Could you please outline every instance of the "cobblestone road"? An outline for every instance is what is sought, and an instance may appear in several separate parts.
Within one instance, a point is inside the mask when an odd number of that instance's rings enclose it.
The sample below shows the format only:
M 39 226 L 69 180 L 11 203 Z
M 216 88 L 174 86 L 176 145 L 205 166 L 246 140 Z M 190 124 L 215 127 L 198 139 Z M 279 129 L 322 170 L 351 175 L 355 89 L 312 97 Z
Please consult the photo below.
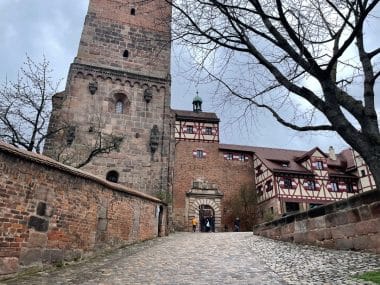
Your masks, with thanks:
M 271 240 L 255 236 L 248 233 L 178 233 L 165 237 L 131 246 L 118 250 L 112 254 L 81 263 L 67 266 L 54 271 L 41 273 L 21 279 L 5 281 L 1 284 L 13 285 L 52 284 L 96 284 L 100 285 L 123 284 L 171 284 L 175 285 L 190 284 L 257 284 L 261 285 L 292 284 L 372 284 L 359 281 L 349 277 L 357 273 L 380 268 L 380 256 L 346 251 L 336 251 L 307 246 L 301 246 Z

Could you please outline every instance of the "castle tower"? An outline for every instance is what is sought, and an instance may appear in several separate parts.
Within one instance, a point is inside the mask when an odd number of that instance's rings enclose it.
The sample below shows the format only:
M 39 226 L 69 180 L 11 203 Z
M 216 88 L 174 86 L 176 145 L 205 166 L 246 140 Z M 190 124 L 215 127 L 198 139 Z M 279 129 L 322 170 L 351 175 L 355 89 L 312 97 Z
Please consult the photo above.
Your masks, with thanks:
M 48 129 L 55 134 L 47 139 L 44 153 L 57 160 L 143 192 L 154 194 L 161 191 L 167 191 L 170 159 L 170 143 L 172 135 L 170 131 L 170 40 L 171 6 L 164 0 L 151 1 L 129 0 L 90 0 L 77 55 L 70 68 L 65 91 L 54 96 L 52 115 Z

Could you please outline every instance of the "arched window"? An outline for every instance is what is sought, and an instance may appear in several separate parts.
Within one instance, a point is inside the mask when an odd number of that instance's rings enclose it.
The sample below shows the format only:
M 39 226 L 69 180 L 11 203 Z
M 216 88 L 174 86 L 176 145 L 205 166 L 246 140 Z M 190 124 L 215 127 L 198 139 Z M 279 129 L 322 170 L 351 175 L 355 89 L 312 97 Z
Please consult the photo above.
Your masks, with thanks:
M 115 105 L 115 112 L 118 114 L 123 114 L 124 108 L 124 104 L 122 100 L 118 100 Z
M 116 183 L 118 182 L 119 175 L 117 171 L 111 170 L 113 171 L 109 171 L 106 176 L 106 180 Z

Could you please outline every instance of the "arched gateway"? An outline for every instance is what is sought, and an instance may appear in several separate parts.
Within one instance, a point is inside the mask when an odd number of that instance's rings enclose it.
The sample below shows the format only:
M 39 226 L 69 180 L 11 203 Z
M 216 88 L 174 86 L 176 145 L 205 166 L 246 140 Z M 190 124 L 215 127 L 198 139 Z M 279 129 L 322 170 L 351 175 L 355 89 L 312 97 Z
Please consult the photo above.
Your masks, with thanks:
M 223 194 L 219 192 L 215 184 L 197 180 L 193 182 L 193 186 L 191 190 L 186 193 L 186 204 L 188 211 L 187 210 L 188 231 L 191 231 L 191 221 L 192 217 L 196 217 L 199 222 L 199 228 L 201 231 L 205 231 L 205 223 L 206 219 L 212 220 L 214 225 L 213 229 L 216 231 L 221 231 L 221 202 Z

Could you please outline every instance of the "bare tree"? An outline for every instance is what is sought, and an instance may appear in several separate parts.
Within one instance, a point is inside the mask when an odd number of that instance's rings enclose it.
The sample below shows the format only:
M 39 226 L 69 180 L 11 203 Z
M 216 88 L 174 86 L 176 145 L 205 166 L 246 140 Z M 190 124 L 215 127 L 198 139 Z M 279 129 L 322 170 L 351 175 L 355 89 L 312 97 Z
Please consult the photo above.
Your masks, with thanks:
M 50 68 L 49 63 L 44 57 L 41 63 L 35 63 L 30 57 L 26 57 L 26 61 L 21 69 L 15 82 L 6 81 L 0 90 L 0 138 L 6 142 L 15 146 L 23 148 L 30 151 L 40 152 L 47 134 L 47 126 L 49 121 L 51 106 L 51 99 L 58 89 L 59 82 L 53 82 L 51 75 L 52 70 Z
M 101 133 L 99 128 L 94 127 L 91 138 L 94 142 L 82 152 L 80 158 L 82 159 L 78 161 L 78 154 L 69 149 L 74 138 L 75 126 L 71 126 L 66 123 L 62 117 L 59 121 L 61 124 L 48 127 L 51 111 L 51 107 L 53 96 L 62 93 L 57 93 L 60 81 L 55 82 L 52 78 L 52 72 L 49 61 L 44 57 L 41 63 L 37 63 L 27 56 L 26 60 L 18 75 L 16 82 L 6 81 L 0 89 L 0 139 L 14 146 L 39 153 L 41 152 L 46 139 L 64 134 L 67 138 L 68 143 L 61 147 L 57 147 L 51 151 L 55 154 L 54 158 L 63 163 L 79 168 L 89 163 L 95 156 L 113 151 L 118 149 L 124 137 Z M 71 159 L 74 155 L 77 159 L 75 160 Z
M 256 222 L 257 214 L 257 196 L 255 187 L 250 186 L 246 185 L 242 185 L 239 190 L 239 192 L 235 193 L 226 203 L 227 207 L 229 210 L 226 221 L 228 224 L 232 225 L 236 217 L 240 219 L 240 225 L 242 230 L 252 230 L 253 226 Z
M 278 122 L 285 126 L 298 131 L 335 131 L 364 158 L 374 176 L 377 185 L 380 185 L 380 136 L 375 102 L 375 92 L 376 82 L 380 74 L 377 62 L 380 51 L 378 39 L 375 45 L 369 41 L 370 29 L 376 27 L 376 17 L 372 16 L 377 8 L 379 0 L 190 0 L 169 1 L 174 6 L 174 36 L 192 49 L 200 67 L 225 90 L 229 97 L 236 98 L 245 104 L 245 110 L 252 108 L 262 108 L 273 115 Z

